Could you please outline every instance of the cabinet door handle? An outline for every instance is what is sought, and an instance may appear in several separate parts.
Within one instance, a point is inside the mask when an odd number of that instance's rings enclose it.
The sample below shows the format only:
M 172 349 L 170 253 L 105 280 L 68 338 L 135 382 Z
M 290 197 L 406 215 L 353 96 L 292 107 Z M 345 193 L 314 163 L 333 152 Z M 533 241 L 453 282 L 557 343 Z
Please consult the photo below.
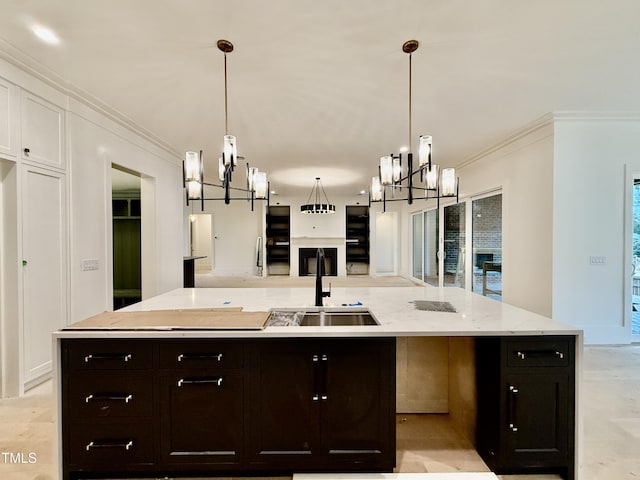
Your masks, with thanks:
M 89 403 L 93 401 L 121 401 L 125 403 L 129 403 L 133 398 L 133 394 L 124 394 L 120 395 L 114 394 L 90 394 L 85 398 L 85 402 Z
M 132 448 L 133 444 L 133 440 L 125 440 L 121 442 L 107 442 L 93 441 L 89 442 L 86 446 L 86 451 L 90 451 L 91 449 L 102 448 L 119 448 L 128 451 Z
M 524 351 L 517 351 L 516 354 L 519 360 L 524 360 L 527 358 L 534 358 L 557 357 L 560 359 L 564 359 L 564 353 L 559 351 L 553 350 L 526 350 Z
M 200 353 L 188 354 L 190 353 L 182 353 L 177 356 L 177 362 L 181 362 L 185 360 L 201 360 L 214 359 L 218 362 L 221 362 L 223 357 L 223 353 L 204 354 Z
M 329 358 L 327 354 L 321 354 L 321 375 L 322 379 L 321 384 L 321 401 L 328 401 L 328 362 Z
M 84 362 L 87 363 L 98 360 L 120 360 L 126 362 L 132 360 L 134 354 L 128 353 L 115 353 L 109 354 L 90 354 L 84 357 Z
M 219 375 L 219 377 L 195 378 L 186 378 L 180 379 L 177 383 L 177 387 L 181 387 L 184 385 L 212 384 L 214 384 L 219 387 L 222 385 L 223 377 Z
M 516 416 L 517 406 L 517 394 L 519 393 L 519 389 L 515 386 L 509 384 L 509 412 L 508 425 L 510 430 L 514 433 L 518 431 Z

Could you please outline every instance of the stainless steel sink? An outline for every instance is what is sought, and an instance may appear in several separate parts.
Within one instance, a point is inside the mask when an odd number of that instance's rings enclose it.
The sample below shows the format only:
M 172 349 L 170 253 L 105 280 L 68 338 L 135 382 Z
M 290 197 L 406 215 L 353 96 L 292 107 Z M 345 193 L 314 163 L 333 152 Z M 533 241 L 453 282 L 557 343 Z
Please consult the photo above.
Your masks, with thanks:
M 285 319 L 284 323 L 270 323 L 270 325 L 286 325 L 313 326 L 376 326 L 381 324 L 368 309 L 364 308 L 312 307 L 314 308 L 296 309 L 273 309 L 272 314 L 272 318 L 286 319 L 289 315 L 292 323 L 288 323 Z

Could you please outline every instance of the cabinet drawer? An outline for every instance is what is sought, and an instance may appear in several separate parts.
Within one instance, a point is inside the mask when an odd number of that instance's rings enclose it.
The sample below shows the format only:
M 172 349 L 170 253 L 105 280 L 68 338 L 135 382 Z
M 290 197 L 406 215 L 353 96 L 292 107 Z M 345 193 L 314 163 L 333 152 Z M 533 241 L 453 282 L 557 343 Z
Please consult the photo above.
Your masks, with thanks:
M 67 352 L 68 368 L 72 370 L 107 370 L 112 369 L 121 371 L 126 370 L 147 369 L 152 367 L 153 359 L 153 351 L 151 343 L 126 340 L 96 340 L 92 341 L 65 341 L 65 348 Z
M 167 342 L 160 345 L 159 356 L 159 368 L 168 369 L 229 368 L 241 368 L 243 363 L 242 352 L 242 345 L 232 341 L 228 342 L 222 341 L 205 341 L 198 340 L 194 341 Z
M 69 442 L 69 463 L 79 465 L 96 464 L 116 468 L 120 465 L 127 464 L 135 464 L 152 463 L 154 459 L 153 438 L 153 430 L 150 424 L 130 423 L 95 424 L 75 423 L 70 425 L 68 434 Z
M 152 378 L 147 375 L 137 374 L 124 374 L 112 372 L 106 372 L 98 376 L 91 373 L 78 373 L 69 378 L 65 405 L 68 405 L 69 418 L 118 417 L 152 417 L 153 410 Z
M 556 366 L 560 367 L 569 365 L 572 352 L 570 346 L 571 345 L 568 339 L 555 339 L 535 340 L 512 340 L 506 341 L 506 355 L 508 367 L 551 367 Z

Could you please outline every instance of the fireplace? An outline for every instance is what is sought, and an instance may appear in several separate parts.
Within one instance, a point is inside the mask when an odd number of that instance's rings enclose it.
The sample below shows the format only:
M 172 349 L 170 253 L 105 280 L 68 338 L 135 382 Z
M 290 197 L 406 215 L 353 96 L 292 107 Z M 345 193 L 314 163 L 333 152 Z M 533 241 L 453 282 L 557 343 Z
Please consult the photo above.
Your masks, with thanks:
M 299 276 L 316 275 L 316 256 L 317 248 L 299 248 Z M 325 275 L 330 276 L 337 276 L 337 248 L 324 248 L 325 262 Z

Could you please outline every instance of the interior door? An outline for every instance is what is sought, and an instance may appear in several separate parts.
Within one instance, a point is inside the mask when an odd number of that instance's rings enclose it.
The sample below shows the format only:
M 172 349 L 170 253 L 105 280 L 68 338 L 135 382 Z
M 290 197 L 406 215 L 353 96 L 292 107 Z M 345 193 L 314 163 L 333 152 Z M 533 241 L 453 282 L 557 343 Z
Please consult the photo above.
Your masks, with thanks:
M 67 243 L 65 205 L 65 174 L 25 165 L 23 172 L 23 221 L 22 236 L 23 314 L 22 337 L 23 382 L 28 388 L 28 383 L 51 371 L 52 354 L 51 349 L 51 333 L 65 325 L 67 313 L 67 292 L 66 247 Z

